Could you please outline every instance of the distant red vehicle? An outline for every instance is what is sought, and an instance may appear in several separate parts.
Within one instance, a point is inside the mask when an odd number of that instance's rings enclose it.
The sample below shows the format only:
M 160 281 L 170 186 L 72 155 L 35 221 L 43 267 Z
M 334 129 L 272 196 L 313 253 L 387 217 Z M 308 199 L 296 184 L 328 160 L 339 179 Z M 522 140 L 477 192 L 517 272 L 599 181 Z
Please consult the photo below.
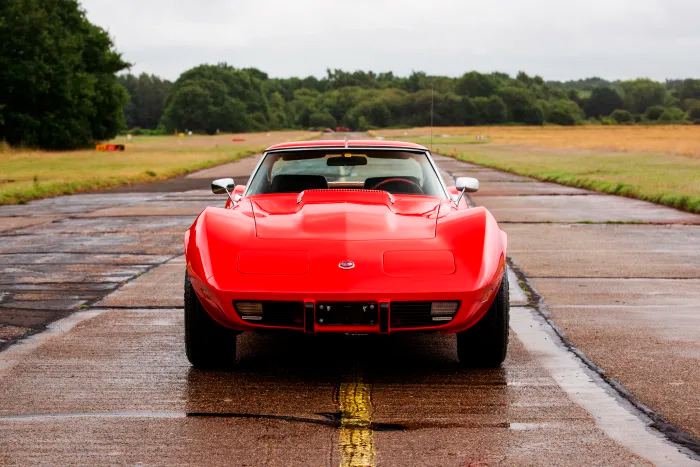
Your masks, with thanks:
M 409 142 L 371 141 L 313 141 L 280 144 L 267 149 L 247 185 L 235 185 L 233 178 L 213 181 L 212 191 L 230 196 L 224 207 L 206 207 L 185 235 L 186 272 L 185 281 L 185 338 L 188 360 L 196 367 L 224 366 L 234 362 L 238 332 L 273 330 L 306 333 L 371 333 L 426 332 L 457 333 L 458 356 L 465 365 L 492 367 L 501 365 L 507 352 L 509 311 L 506 266 L 506 235 L 484 207 L 469 207 L 463 193 L 478 190 L 478 180 L 461 176 L 454 187 L 446 187 L 426 148 Z
M 350 132 L 351 130 L 350 128 L 346 127 L 336 127 L 335 131 L 338 132 Z

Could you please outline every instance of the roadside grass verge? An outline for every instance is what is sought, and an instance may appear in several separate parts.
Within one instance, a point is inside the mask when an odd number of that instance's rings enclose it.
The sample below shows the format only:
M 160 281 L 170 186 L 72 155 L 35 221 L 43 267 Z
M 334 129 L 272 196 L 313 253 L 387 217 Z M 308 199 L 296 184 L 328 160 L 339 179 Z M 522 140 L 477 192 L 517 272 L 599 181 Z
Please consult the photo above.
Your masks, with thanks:
M 0 153 L 0 204 L 20 204 L 39 198 L 83 192 L 97 191 L 132 183 L 154 182 L 236 160 L 260 152 L 273 143 L 297 139 L 308 139 L 316 135 L 306 132 L 293 131 L 252 134 L 181 137 L 173 136 L 138 136 L 129 141 L 122 137 L 113 141 L 127 146 L 125 152 L 98 152 L 91 150 L 52 152 L 4 148 Z M 243 142 L 233 142 L 231 138 L 243 138 Z
M 484 146 L 475 151 L 473 147 L 451 154 L 458 159 L 550 182 L 616 195 L 640 199 L 695 213 L 700 213 L 700 160 L 682 156 L 636 153 L 607 153 L 595 154 L 590 151 L 568 151 L 560 154 L 553 150 L 539 151 L 532 149 L 517 151 L 506 151 Z
M 545 181 L 648 201 L 695 213 L 700 213 L 700 157 L 650 152 L 617 152 L 593 149 L 539 147 L 505 144 L 465 144 L 460 141 L 464 136 L 454 136 L 455 142 L 448 138 L 434 139 L 434 152 L 477 164 Z M 400 137 L 405 140 L 423 143 L 423 138 Z

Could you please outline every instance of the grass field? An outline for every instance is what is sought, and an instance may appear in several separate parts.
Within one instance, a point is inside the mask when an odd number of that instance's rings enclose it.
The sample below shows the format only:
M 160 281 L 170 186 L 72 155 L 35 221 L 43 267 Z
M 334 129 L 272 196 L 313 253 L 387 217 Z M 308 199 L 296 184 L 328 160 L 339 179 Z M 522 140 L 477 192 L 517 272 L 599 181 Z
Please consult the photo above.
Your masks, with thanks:
M 556 127 L 466 127 L 433 129 L 433 147 L 435 152 L 483 165 L 543 180 L 656 202 L 692 212 L 700 213 L 700 126 L 642 126 L 634 127 L 587 126 L 574 128 Z M 389 139 L 402 139 L 430 146 L 429 128 L 415 128 L 408 130 L 381 130 L 374 133 Z
M 469 127 L 433 127 L 434 142 L 438 142 L 443 134 L 452 137 L 464 136 L 473 139 L 477 136 L 486 137 L 486 141 L 493 143 L 525 145 L 540 147 L 563 148 L 596 149 L 619 152 L 654 152 L 695 157 L 700 158 L 700 125 L 651 125 L 628 126 L 620 125 L 606 126 L 587 125 L 575 127 L 545 126 L 537 127 L 515 126 Z M 382 130 L 375 133 L 388 137 L 416 137 L 425 136 L 424 141 L 429 141 L 430 128 L 423 127 L 404 130 Z
M 180 137 L 174 136 L 138 136 L 129 141 L 123 136 L 111 142 L 127 145 L 125 152 L 97 152 L 93 150 L 54 152 L 5 149 L 0 153 L 0 204 L 16 204 L 43 197 L 104 189 L 128 183 L 160 180 L 237 159 L 260 151 L 271 144 L 290 140 L 311 138 L 318 133 L 297 131 L 258 133 L 253 134 Z M 243 138 L 243 142 L 233 142 L 232 138 Z

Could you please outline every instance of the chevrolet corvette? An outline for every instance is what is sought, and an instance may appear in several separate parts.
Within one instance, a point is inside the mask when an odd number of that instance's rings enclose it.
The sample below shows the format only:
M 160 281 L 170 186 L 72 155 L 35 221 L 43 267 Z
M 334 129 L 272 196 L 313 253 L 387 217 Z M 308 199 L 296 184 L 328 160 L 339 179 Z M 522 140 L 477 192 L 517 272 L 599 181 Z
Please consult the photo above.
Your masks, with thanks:
M 185 340 L 187 357 L 195 368 L 225 367 L 235 362 L 238 333 L 274 330 L 303 333 L 393 334 L 410 332 L 456 334 L 457 356 L 462 364 L 474 367 L 500 367 L 507 353 L 509 312 L 506 261 L 507 237 L 486 208 L 470 206 L 466 193 L 478 191 L 479 183 L 475 178 L 458 177 L 454 186 L 447 187 L 427 148 L 407 142 L 349 140 L 345 141 L 313 141 L 278 144 L 267 149 L 246 185 L 236 185 L 232 178 L 213 181 L 212 192 L 228 196 L 224 207 L 206 207 L 185 234 Z

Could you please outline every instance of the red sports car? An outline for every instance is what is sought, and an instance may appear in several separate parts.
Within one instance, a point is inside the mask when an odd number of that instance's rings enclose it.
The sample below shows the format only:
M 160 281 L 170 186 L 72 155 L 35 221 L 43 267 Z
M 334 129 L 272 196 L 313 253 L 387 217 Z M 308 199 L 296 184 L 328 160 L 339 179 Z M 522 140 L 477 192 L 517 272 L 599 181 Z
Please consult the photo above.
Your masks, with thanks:
M 185 337 L 187 357 L 195 367 L 221 367 L 235 362 L 237 333 L 276 329 L 302 333 L 375 333 L 424 332 L 457 333 L 457 357 L 468 366 L 493 367 L 501 365 L 507 352 L 509 311 L 506 266 L 506 236 L 486 208 L 469 206 L 463 193 L 478 190 L 477 179 L 458 177 L 455 188 L 446 186 L 426 147 L 403 142 L 353 140 L 349 141 L 315 141 L 281 144 L 268 148 L 246 185 L 235 185 L 233 178 L 213 181 L 213 193 L 228 194 L 225 207 L 207 207 L 185 234 L 186 271 L 185 282 Z

